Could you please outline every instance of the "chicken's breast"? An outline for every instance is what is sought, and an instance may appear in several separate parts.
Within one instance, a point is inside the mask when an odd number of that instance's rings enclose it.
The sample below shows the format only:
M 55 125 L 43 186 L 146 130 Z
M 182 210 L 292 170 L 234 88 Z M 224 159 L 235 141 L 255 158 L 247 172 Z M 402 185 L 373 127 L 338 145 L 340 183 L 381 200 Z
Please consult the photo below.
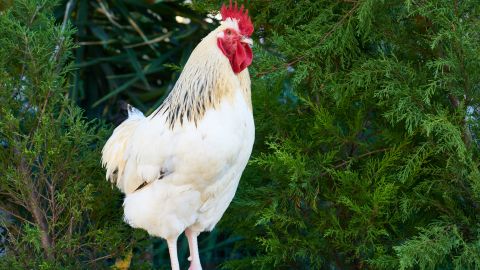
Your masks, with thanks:
M 162 116 L 142 120 L 130 141 L 126 155 L 128 159 L 125 168 L 125 181 L 149 182 L 139 190 L 127 193 L 124 204 L 125 208 L 125 218 L 130 225 L 145 229 L 151 234 L 165 238 L 180 234 L 185 228 L 190 227 L 197 231 L 211 230 L 220 219 L 234 196 L 241 175 L 248 161 L 254 141 L 254 124 L 251 108 L 240 88 L 232 96 L 221 101 L 219 105 L 206 111 L 205 115 L 198 123 L 186 122 L 170 130 Z

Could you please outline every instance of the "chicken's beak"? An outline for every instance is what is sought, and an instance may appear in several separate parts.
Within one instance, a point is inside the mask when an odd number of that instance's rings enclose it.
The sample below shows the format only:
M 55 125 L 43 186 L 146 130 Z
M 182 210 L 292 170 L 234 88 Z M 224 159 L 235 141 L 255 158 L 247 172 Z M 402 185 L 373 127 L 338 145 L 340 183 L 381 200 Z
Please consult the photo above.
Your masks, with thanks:
M 242 43 L 246 43 L 247 44 L 251 47 L 253 46 L 253 40 L 251 38 L 244 36 L 242 36 L 241 41 Z

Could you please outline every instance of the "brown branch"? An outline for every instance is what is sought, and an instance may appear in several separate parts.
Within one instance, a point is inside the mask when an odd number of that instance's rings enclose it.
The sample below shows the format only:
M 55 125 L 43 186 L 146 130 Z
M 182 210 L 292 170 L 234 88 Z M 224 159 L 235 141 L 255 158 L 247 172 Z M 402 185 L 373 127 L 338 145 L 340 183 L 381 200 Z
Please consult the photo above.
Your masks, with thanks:
M 35 224 L 25 218 L 11 211 L 6 209 L 6 208 L 0 206 L 0 211 L 2 211 L 8 214 L 25 223 L 27 223 L 31 225 L 33 225 Z
M 0 195 L 3 195 L 8 197 L 9 198 L 9 202 L 18 206 L 20 206 L 26 209 L 28 208 L 24 201 L 20 198 L 22 198 L 22 194 L 19 193 L 14 191 L 15 190 L 7 190 L 7 192 L 0 192 Z
M 51 238 L 49 234 L 49 228 L 43 212 L 40 205 L 40 200 L 35 187 L 32 181 L 32 177 L 30 169 L 24 157 L 23 157 L 18 149 L 14 149 L 15 154 L 19 155 L 20 159 L 19 170 L 20 168 L 21 177 L 26 189 L 27 208 L 32 215 L 34 219 L 35 223 L 38 227 L 40 231 L 40 235 L 42 247 L 47 258 L 53 259 Z
M 454 8 L 455 14 L 458 18 L 458 0 L 454 0 Z
M 87 261 L 86 262 L 86 263 L 91 264 L 97 261 L 106 259 L 111 258 L 115 255 L 114 254 L 111 254 L 107 255 L 100 257 Z
M 367 156 L 369 156 L 377 153 L 384 152 L 390 149 L 391 148 L 383 148 L 381 149 L 377 149 L 363 154 L 352 158 L 353 159 L 343 161 L 340 163 L 334 166 L 335 169 L 341 168 L 354 159 L 358 159 L 357 160 Z

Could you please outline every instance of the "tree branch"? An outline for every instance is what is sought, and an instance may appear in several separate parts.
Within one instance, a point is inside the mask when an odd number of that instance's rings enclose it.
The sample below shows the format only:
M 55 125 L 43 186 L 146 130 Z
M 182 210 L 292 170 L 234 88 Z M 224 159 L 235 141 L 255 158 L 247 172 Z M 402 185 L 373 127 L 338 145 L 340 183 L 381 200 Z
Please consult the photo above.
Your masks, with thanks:
M 40 204 L 40 200 L 38 196 L 37 191 L 32 181 L 31 177 L 32 177 L 30 169 L 25 159 L 21 154 L 19 150 L 15 148 L 14 153 L 20 157 L 20 162 L 19 167 L 21 175 L 22 180 L 26 188 L 26 195 L 28 210 L 32 215 L 34 219 L 35 223 L 38 227 L 40 231 L 40 235 L 42 247 L 47 258 L 53 259 L 51 238 L 49 234 L 49 228 L 44 215 L 41 209 Z
M 346 19 L 352 15 L 354 11 L 358 8 L 359 3 L 360 2 L 356 1 L 353 6 L 326 34 L 325 33 L 319 41 L 317 45 L 323 43 L 330 36 L 343 24 Z M 287 68 L 293 65 L 302 60 L 307 56 L 303 55 L 298 57 L 287 63 L 281 66 L 276 66 L 271 68 L 267 70 L 262 71 L 256 74 L 257 79 L 258 78 L 275 71 L 281 68 Z
M 384 152 L 390 149 L 391 148 L 383 148 L 381 149 L 377 149 L 363 154 L 352 158 L 353 159 L 347 160 L 346 160 L 334 166 L 335 169 L 341 168 L 342 167 L 346 165 L 346 164 L 354 159 L 360 159 L 364 157 L 372 155 L 377 153 Z

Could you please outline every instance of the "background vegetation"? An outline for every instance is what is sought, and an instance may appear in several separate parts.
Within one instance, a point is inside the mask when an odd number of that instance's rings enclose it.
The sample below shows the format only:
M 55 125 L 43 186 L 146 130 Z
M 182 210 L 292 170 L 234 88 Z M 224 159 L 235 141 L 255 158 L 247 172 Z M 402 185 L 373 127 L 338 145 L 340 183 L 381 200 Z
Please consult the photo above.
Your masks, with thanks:
M 251 68 L 254 110 L 257 136 L 252 159 L 243 177 L 235 199 L 217 229 L 201 238 L 201 257 L 206 270 L 221 266 L 230 269 L 480 269 L 480 188 L 479 157 L 480 23 L 480 8 L 475 0 L 457 1 L 372 0 L 340 1 L 253 1 L 246 1 L 255 24 L 254 62 Z M 66 1 L 53 8 L 49 0 L 2 1 L 0 22 L 0 50 L 0 118 L 0 190 L 5 248 L 0 265 L 21 269 L 96 268 L 127 265 L 132 269 L 169 269 L 165 244 L 121 223 L 121 196 L 103 180 L 98 151 L 109 134 L 106 129 L 119 120 L 118 100 L 126 100 L 148 113 L 160 103 L 171 88 L 188 56 L 201 37 L 215 27 L 215 20 L 204 20 L 221 5 L 221 0 L 193 1 L 192 5 L 174 1 Z M 187 244 L 182 239 L 180 257 L 187 258 Z
M 66 97 L 68 84 L 67 75 L 73 70 L 70 62 L 73 44 L 71 37 L 74 31 L 67 21 L 56 25 L 51 13 L 53 7 L 50 1 L 17 1 L 0 15 L 0 35 L 5 38 L 0 39 L 0 103 L 0 144 L 0 222 L 4 235 L 0 265 L 2 269 L 58 269 L 65 268 L 78 269 L 86 267 L 95 268 L 104 263 L 97 257 L 106 256 L 123 248 L 121 244 L 125 240 L 120 233 L 127 228 L 120 223 L 121 218 L 115 209 L 121 206 L 120 196 L 111 190 L 108 184 L 98 180 L 103 178 L 103 171 L 98 165 L 99 149 L 108 132 L 98 121 L 87 121 L 82 115 L 82 111 Z

